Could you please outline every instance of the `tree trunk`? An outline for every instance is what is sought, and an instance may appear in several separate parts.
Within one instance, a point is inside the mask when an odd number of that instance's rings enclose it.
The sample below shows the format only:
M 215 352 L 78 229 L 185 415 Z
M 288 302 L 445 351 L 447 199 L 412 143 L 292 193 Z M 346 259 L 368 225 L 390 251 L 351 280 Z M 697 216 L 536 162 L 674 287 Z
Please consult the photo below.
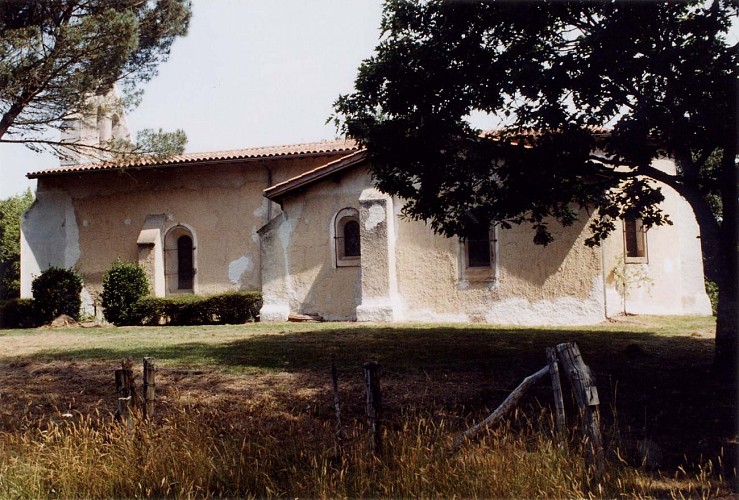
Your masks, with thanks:
M 719 287 L 714 365 L 733 379 L 737 360 L 737 330 L 739 326 L 738 310 L 739 288 L 738 243 L 737 234 L 737 213 L 739 206 L 737 199 L 737 184 L 736 147 L 730 140 L 724 148 L 719 178 L 720 190 L 723 208 L 721 223 L 695 185 L 669 179 L 670 176 L 660 175 L 652 177 L 669 185 L 687 200 L 693 210 L 701 232 L 700 239 L 705 275 Z
M 719 290 L 719 298 L 717 315 L 716 338 L 714 363 L 719 370 L 729 375 L 734 381 L 737 362 L 737 331 L 739 327 L 739 234 L 737 215 L 739 207 L 737 183 L 739 179 L 736 162 L 736 145 L 732 143 L 723 152 L 721 171 L 721 195 L 723 206 L 723 219 L 721 223 L 719 243 L 722 260 L 721 278 L 717 283 Z

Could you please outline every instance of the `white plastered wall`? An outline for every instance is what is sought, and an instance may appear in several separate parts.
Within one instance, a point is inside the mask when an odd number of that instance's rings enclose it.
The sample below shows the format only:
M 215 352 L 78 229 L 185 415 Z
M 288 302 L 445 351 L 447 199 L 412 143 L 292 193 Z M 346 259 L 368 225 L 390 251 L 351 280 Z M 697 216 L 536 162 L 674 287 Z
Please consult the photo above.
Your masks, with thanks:
M 604 243 L 603 251 L 606 281 L 606 303 L 608 316 L 617 316 L 625 311 L 629 314 L 680 315 L 711 315 L 711 305 L 705 290 L 700 242 L 700 231 L 691 207 L 676 191 L 666 185 L 659 185 L 665 198 L 661 206 L 674 224 L 650 228 L 646 234 L 648 260 L 644 263 L 625 263 L 622 221 L 616 223 L 617 228 Z M 653 161 L 653 166 L 668 173 L 674 173 L 675 165 L 669 159 Z M 623 279 L 618 278 L 619 272 L 628 278 L 624 297 Z

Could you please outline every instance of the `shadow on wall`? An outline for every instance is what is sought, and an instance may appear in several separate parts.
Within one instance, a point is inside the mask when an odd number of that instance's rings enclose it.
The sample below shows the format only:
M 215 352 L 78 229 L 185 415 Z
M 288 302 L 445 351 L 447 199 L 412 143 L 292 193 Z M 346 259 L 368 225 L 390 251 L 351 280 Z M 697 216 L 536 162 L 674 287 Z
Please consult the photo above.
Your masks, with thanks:
M 564 227 L 553 221 L 552 230 L 554 241 L 546 246 L 537 245 L 533 243 L 534 231 L 523 225 L 500 231 L 499 244 L 500 263 L 504 267 L 507 274 L 538 287 L 543 286 L 550 277 L 560 272 L 568 256 L 574 249 L 578 238 L 586 227 L 588 220 L 578 220 L 568 227 Z
M 343 267 L 335 268 L 332 263 L 324 262 L 314 279 L 302 302 L 299 312 L 303 314 L 317 314 L 328 320 L 337 321 L 349 321 L 356 320 L 356 308 L 361 300 L 361 267 Z

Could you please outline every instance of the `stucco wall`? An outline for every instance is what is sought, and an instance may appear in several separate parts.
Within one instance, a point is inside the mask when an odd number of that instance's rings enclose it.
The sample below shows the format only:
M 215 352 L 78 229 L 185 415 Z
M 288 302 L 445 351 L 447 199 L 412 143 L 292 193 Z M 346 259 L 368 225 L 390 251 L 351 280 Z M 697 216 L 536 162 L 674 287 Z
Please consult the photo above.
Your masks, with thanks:
M 348 207 L 358 208 L 358 197 L 368 180 L 367 175 L 359 169 L 342 176 L 322 183 L 318 186 L 303 192 L 297 197 L 287 197 L 283 202 L 284 213 L 262 230 L 262 264 L 264 307 L 261 314 L 263 320 L 286 320 L 289 312 L 308 314 L 318 314 L 329 320 L 352 320 L 356 318 L 356 310 L 360 297 L 360 267 L 336 267 L 333 220 L 339 211 Z
M 519 228 L 498 232 L 496 280 L 481 282 L 467 279 L 461 268 L 461 248 L 458 239 L 437 236 L 425 223 L 399 218 L 402 202 L 373 195 L 369 175 L 358 167 L 341 178 L 320 182 L 284 200 L 284 214 L 262 230 L 263 291 L 266 303 L 261 316 L 267 320 L 286 319 L 288 312 L 317 313 L 328 319 L 354 319 L 356 306 L 364 319 L 380 318 L 386 320 L 483 322 L 529 324 L 582 324 L 604 320 L 602 277 L 599 252 L 583 245 L 585 222 L 566 229 L 555 229 L 556 242 L 544 248 L 533 245 L 531 231 Z M 344 207 L 359 207 L 362 221 L 362 273 L 356 268 L 334 268 L 332 223 L 334 215 Z
M 196 259 L 195 293 L 207 294 L 240 289 L 261 289 L 259 238 L 255 231 L 280 209 L 262 196 L 263 189 L 330 161 L 333 155 L 297 159 L 280 159 L 116 172 L 110 171 L 39 178 L 38 200 L 24 217 L 23 230 L 22 284 L 24 296 L 30 296 L 30 283 L 34 275 L 53 265 L 76 268 L 84 277 L 86 290 L 94 295 L 101 291 L 102 276 L 115 260 L 139 261 L 138 238 L 149 215 L 160 214 L 165 216 L 161 237 L 171 228 L 181 224 L 191 229 L 196 243 Z
M 623 235 L 620 228 L 607 239 L 602 249 L 585 246 L 590 218 L 586 211 L 580 211 L 580 220 L 567 229 L 552 221 L 553 242 L 544 248 L 533 243 L 533 231 L 524 225 L 495 231 L 493 267 L 487 279 L 477 279 L 464 269 L 464 248 L 458 239 L 438 236 L 424 223 L 401 218 L 402 201 L 373 192 L 368 174 L 359 167 L 339 180 L 322 181 L 284 200 L 285 217 L 275 221 L 263 230 L 263 254 L 265 306 L 263 319 L 286 319 L 288 312 L 318 313 L 328 319 L 349 318 L 355 304 L 359 320 L 458 322 L 482 322 L 533 325 L 568 325 L 596 323 L 621 312 L 621 298 L 615 289 L 613 268 L 623 256 Z M 629 264 L 625 268 L 643 271 L 647 278 L 642 286 L 630 286 L 627 311 L 652 314 L 710 314 L 710 310 L 703 286 L 697 227 L 689 207 L 678 195 L 665 187 L 665 208 L 677 225 L 653 229 L 648 232 L 649 263 Z M 362 270 L 360 275 L 333 267 L 331 221 L 340 208 L 358 206 L 362 223 Z
M 445 238 L 435 235 L 425 223 L 402 220 L 398 223 L 397 258 L 399 289 L 405 319 L 415 321 L 454 321 L 517 324 L 587 324 L 604 320 L 599 253 L 584 246 L 586 220 L 567 228 L 552 225 L 555 241 L 546 247 L 534 245 L 531 229 L 521 227 L 497 231 L 497 254 L 492 265 L 496 267 L 493 280 L 477 281 L 466 279 L 462 259 L 463 247 L 457 238 Z
M 604 243 L 604 255 L 607 289 L 607 307 L 609 316 L 623 314 L 624 308 L 623 288 L 614 269 L 626 275 L 629 283 L 626 290 L 625 309 L 628 314 L 711 315 L 710 302 L 705 292 L 700 244 L 700 230 L 690 205 L 675 191 L 667 186 L 660 185 L 665 199 L 661 206 L 675 224 L 650 228 L 646 234 L 648 260 L 644 263 L 625 263 L 624 254 L 623 227 L 621 222 L 617 222 L 617 229 Z M 670 160 L 656 160 L 653 166 L 672 174 L 675 167 Z

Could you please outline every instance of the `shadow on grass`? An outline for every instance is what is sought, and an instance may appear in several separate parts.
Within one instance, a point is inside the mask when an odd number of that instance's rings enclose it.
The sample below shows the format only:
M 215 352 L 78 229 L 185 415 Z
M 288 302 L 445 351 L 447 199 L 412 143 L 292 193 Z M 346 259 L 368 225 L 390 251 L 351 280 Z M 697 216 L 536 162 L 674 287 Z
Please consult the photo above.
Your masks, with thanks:
M 112 347 L 40 352 L 28 359 L 116 361 L 124 357 L 135 359 L 153 355 L 164 366 L 215 368 L 246 376 L 272 372 L 287 372 L 297 376 L 328 381 L 327 373 L 333 354 L 342 380 L 352 376 L 361 386 L 361 363 L 374 359 L 381 364 L 388 391 L 413 392 L 423 384 L 404 385 L 404 381 L 421 381 L 426 384 L 472 384 L 483 389 L 467 392 L 476 399 L 463 401 L 466 410 L 480 412 L 495 406 L 525 377 L 546 364 L 545 347 L 577 340 L 586 362 L 596 374 L 605 426 L 634 441 L 645 439 L 658 443 L 664 451 L 664 463 L 677 464 L 718 455 L 722 447 L 726 446 L 725 467 L 732 468 L 736 453 L 735 434 L 736 393 L 731 381 L 721 380 L 712 370 L 713 339 L 684 336 L 669 336 L 633 331 L 565 331 L 560 329 L 419 327 L 328 328 L 324 326 L 315 330 L 277 334 L 257 334 L 224 343 L 194 342 L 161 346 Z M 532 396 L 549 406 L 551 397 L 547 384 L 540 384 Z M 414 404 L 414 394 L 403 394 L 402 402 Z
M 662 367 L 666 365 L 705 365 L 711 362 L 713 343 L 711 339 L 684 337 L 671 337 L 628 331 L 573 331 L 516 328 L 512 329 L 467 329 L 439 327 L 405 329 L 399 328 L 368 327 L 345 329 L 337 328 L 275 335 L 259 334 L 224 343 L 192 342 L 162 346 L 134 346 L 40 351 L 29 358 L 36 359 L 85 359 L 112 360 L 124 357 L 139 358 L 150 355 L 162 361 L 179 365 L 196 365 L 216 366 L 236 371 L 257 369 L 286 371 L 325 370 L 333 354 L 339 368 L 355 367 L 368 360 L 380 361 L 385 371 L 393 372 L 495 370 L 505 370 L 526 375 L 546 364 L 545 348 L 562 342 L 578 341 L 587 363 L 598 373 L 601 366 L 656 364 Z

